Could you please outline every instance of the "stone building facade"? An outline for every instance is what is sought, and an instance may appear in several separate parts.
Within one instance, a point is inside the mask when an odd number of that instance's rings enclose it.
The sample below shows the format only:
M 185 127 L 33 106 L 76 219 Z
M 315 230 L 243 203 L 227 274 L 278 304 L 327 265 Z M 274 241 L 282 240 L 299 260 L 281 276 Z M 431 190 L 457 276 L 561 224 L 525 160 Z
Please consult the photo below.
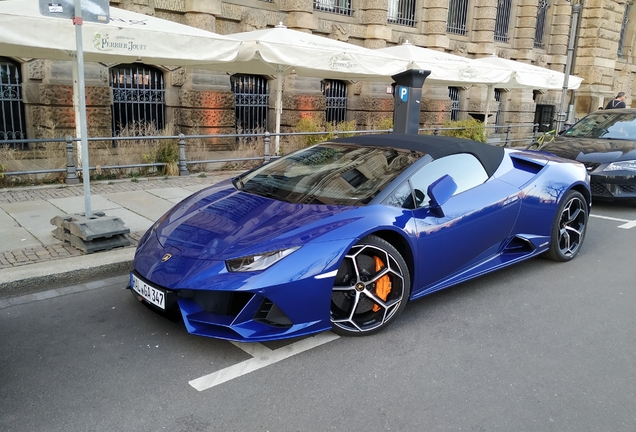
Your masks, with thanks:
M 563 71 L 567 62 L 573 3 L 563 0 L 463 0 L 467 6 L 464 34 L 448 32 L 449 23 L 456 0 L 116 0 L 109 3 L 113 6 L 163 18 L 221 34 L 228 34 L 284 24 L 288 27 L 374 49 L 405 42 L 472 58 L 494 55 Z M 615 0 L 586 0 L 582 7 L 572 63 L 572 74 L 585 78 L 578 91 L 567 94 L 573 117 L 579 118 L 605 104 L 619 91 L 626 91 L 628 107 L 633 102 L 634 46 L 636 35 L 631 4 Z M 228 74 L 174 67 L 157 67 L 165 87 L 165 122 L 173 122 L 182 133 L 234 133 L 236 124 L 231 79 Z M 12 59 L 22 75 L 22 99 L 27 137 L 36 138 L 42 127 L 51 127 L 73 134 L 75 126 L 72 102 L 72 76 L 70 63 L 30 59 Z M 323 123 L 325 119 L 326 100 L 320 78 L 300 78 L 292 75 L 284 80 L 282 130 L 292 130 L 301 117 L 312 117 Z M 390 82 L 366 83 L 346 82 L 347 93 L 346 108 L 347 120 L 355 120 L 359 129 L 377 126 L 383 119 L 392 118 L 393 98 L 387 91 Z M 109 81 L 109 65 L 86 62 L 85 73 L 89 136 L 111 136 L 113 132 L 113 90 Z M 536 123 L 539 106 L 553 118 L 560 104 L 561 91 L 540 91 L 499 88 L 497 92 L 500 112 L 499 124 Z M 438 125 L 450 118 L 452 106 L 448 88 L 424 85 L 421 119 L 422 126 Z M 455 88 L 460 119 L 472 112 L 484 112 L 486 96 L 486 87 Z M 501 38 L 501 3 L 508 4 L 506 36 Z M 395 19 L 396 10 L 403 12 L 405 6 L 411 8 L 412 20 Z M 347 7 L 348 14 L 332 13 L 333 5 Z M 272 81 L 269 100 L 270 112 L 274 107 L 274 86 Z M 537 43 L 537 25 L 543 26 L 541 43 Z M 268 129 L 273 130 L 274 115 L 270 113 Z M 546 18 L 539 18 L 538 10 L 543 7 Z

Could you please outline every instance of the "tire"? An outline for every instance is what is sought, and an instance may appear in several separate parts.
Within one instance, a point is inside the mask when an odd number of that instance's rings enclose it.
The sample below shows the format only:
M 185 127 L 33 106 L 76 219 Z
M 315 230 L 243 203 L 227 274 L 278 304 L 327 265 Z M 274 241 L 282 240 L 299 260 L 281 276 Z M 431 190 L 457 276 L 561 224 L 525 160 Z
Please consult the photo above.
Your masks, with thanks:
M 555 261 L 564 262 L 571 260 L 578 254 L 583 243 L 588 220 L 588 206 L 586 201 L 582 194 L 573 190 L 569 190 L 565 195 L 559 207 L 552 227 L 551 236 L 551 242 L 549 250 L 545 252 L 545 257 Z
M 405 308 L 411 291 L 410 275 L 405 261 L 398 251 L 388 242 L 374 235 L 370 235 L 364 238 L 347 253 L 337 273 L 332 293 L 331 310 L 332 330 L 338 334 L 348 336 L 360 336 L 373 334 L 386 327 L 395 320 Z
M 542 146 L 541 142 L 535 141 L 526 147 L 526 150 L 537 150 L 541 148 Z

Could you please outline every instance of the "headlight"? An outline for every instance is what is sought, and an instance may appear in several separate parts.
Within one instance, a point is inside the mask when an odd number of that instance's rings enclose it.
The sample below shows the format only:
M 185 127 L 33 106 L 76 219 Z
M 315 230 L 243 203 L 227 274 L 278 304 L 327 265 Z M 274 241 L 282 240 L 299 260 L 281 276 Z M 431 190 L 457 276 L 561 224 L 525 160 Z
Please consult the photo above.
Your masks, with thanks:
M 237 272 L 258 271 L 266 269 L 277 262 L 300 248 L 300 246 L 253 255 L 227 260 L 226 263 L 227 269 L 231 272 Z
M 614 171 L 623 170 L 632 171 L 636 171 L 636 160 L 630 160 L 628 161 L 623 161 L 610 163 L 608 166 L 603 169 L 603 171 Z

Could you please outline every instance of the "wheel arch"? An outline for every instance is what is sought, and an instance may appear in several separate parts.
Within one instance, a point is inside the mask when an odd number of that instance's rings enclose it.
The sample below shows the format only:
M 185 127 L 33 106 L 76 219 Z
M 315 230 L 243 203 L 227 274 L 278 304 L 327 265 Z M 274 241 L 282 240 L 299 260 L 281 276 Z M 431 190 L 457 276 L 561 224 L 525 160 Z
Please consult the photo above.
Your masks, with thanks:
M 414 275 L 414 267 L 415 269 L 413 252 L 406 238 L 401 234 L 395 231 L 389 230 L 379 230 L 368 234 L 370 235 L 374 235 L 381 238 L 391 244 L 401 254 L 407 265 L 407 269 L 409 273 L 411 282 L 411 289 L 413 285 Z
M 588 188 L 587 188 L 583 185 L 579 184 L 572 186 L 571 190 L 574 190 L 582 194 L 585 199 L 587 204 L 588 204 L 588 211 L 591 204 L 591 193 Z

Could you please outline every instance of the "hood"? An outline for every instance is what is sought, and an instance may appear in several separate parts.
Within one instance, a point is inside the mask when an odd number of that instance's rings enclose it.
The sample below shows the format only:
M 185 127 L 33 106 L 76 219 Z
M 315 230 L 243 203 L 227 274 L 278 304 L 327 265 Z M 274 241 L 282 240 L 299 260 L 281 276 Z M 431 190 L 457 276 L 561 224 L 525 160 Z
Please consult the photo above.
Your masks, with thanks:
M 328 219 L 333 216 L 357 208 L 351 207 L 299 204 L 292 204 L 238 191 L 230 185 L 224 188 L 213 188 L 203 191 L 176 207 L 169 216 L 158 227 L 156 231 L 157 239 L 165 249 L 178 248 L 182 257 L 210 260 L 220 260 L 255 253 L 285 248 L 301 244 L 327 233 L 347 222 L 339 217 L 337 221 Z
M 552 142 L 545 146 L 542 150 L 552 153 L 558 156 L 586 163 L 608 163 L 618 161 L 636 159 L 636 141 L 631 141 L 614 139 L 582 138 L 558 136 Z

